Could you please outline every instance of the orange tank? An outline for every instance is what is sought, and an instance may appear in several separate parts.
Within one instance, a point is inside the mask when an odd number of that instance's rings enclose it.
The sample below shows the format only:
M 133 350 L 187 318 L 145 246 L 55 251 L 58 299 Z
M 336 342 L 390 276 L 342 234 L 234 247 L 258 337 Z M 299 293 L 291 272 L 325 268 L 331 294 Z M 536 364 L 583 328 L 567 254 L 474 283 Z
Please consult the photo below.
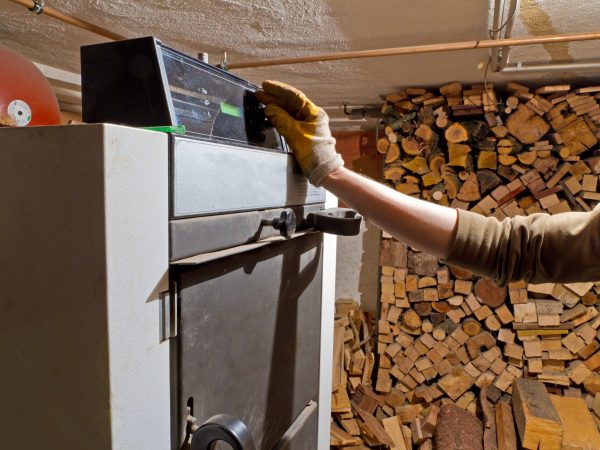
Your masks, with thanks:
M 30 61 L 22 55 L 16 52 L 0 46 L 0 122 L 8 125 L 25 126 L 48 125 L 60 124 L 60 112 L 58 103 L 51 86 L 39 69 Z

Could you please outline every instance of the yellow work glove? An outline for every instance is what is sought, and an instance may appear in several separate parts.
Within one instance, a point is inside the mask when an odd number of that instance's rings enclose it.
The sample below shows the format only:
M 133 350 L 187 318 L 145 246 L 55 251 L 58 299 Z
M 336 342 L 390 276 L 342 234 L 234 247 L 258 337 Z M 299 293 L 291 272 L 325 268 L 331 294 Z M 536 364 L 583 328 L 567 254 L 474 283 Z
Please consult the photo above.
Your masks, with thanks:
M 328 116 L 323 110 L 315 105 L 300 91 L 293 87 L 277 81 L 263 81 L 262 86 L 263 90 L 256 93 L 256 98 L 266 105 L 265 114 L 290 146 L 303 172 L 314 186 L 319 186 L 325 177 L 343 165 L 343 161 L 340 155 L 335 151 L 335 140 L 331 135 Z

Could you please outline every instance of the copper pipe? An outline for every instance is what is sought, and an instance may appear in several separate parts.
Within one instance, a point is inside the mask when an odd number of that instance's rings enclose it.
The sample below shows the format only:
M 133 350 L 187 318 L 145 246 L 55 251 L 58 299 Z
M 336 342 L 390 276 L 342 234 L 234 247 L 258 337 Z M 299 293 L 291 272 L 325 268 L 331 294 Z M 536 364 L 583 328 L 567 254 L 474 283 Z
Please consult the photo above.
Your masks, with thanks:
M 586 32 L 546 36 L 533 36 L 520 38 L 496 39 L 436 44 L 356 51 L 343 52 L 300 57 L 227 64 L 229 69 L 235 69 L 281 65 L 326 61 L 365 58 L 401 55 L 477 49 L 552 43 L 594 40 L 600 39 L 600 32 Z
M 44 5 L 41 12 L 49 16 L 69 24 L 86 30 L 113 40 L 122 40 L 127 38 L 123 36 L 71 15 L 63 13 L 49 6 Z M 35 8 L 36 4 L 31 0 L 8 0 L 14 3 L 21 5 L 29 9 Z

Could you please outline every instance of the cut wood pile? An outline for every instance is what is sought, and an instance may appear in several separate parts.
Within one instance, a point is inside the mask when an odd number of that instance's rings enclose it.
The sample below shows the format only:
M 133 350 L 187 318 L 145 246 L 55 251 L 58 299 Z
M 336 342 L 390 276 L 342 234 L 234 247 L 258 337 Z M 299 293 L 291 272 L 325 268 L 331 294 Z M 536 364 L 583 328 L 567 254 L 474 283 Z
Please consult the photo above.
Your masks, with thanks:
M 342 367 L 348 374 L 337 395 L 349 397 L 346 410 L 334 412 L 336 428 L 354 438 L 354 442 L 331 441 L 338 447 L 389 445 L 393 448 L 447 449 L 462 448 L 494 449 L 515 448 L 513 422 L 517 424 L 516 439 L 522 448 L 539 448 L 523 440 L 526 433 L 517 427 L 524 420 L 515 407 L 516 380 L 534 380 L 539 391 L 553 394 L 548 402 L 556 408 L 554 435 L 560 436 L 543 448 L 561 448 L 561 439 L 571 439 L 565 429 L 573 410 L 590 420 L 594 431 L 600 422 L 600 359 L 598 295 L 600 283 L 542 284 L 515 282 L 501 289 L 491 281 L 445 264 L 384 234 L 380 252 L 381 286 L 379 319 L 375 328 L 376 342 L 367 350 L 374 353 L 375 367 L 360 362 L 368 359 L 363 346 L 357 358 L 347 325 Z M 444 205 L 502 219 L 541 212 L 555 214 L 570 211 L 590 211 L 599 201 L 600 152 L 596 151 L 600 130 L 600 87 L 572 89 L 568 85 L 546 86 L 535 90 L 510 82 L 501 96 L 491 84 L 466 87 L 453 82 L 435 91 L 415 88 L 388 95 L 382 109 L 389 117 L 384 136 L 377 141 L 378 151 L 385 155 L 384 182 L 403 193 Z M 350 428 L 342 420 L 356 420 L 356 427 Z M 372 370 L 372 384 L 364 375 Z

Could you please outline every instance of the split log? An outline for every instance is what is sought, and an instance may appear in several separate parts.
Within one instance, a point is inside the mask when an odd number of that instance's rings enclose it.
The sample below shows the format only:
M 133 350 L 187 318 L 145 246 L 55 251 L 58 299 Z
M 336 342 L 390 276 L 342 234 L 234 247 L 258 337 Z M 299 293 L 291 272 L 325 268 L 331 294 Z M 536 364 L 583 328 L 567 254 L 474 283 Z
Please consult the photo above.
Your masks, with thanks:
M 539 140 L 547 133 L 550 128 L 550 125 L 533 111 L 527 107 L 521 104 L 519 104 L 516 111 L 511 114 L 506 121 L 506 126 L 510 134 L 517 138 L 522 144 L 532 144 Z
M 476 201 L 481 198 L 477 176 L 474 172 L 471 172 L 466 180 L 461 187 L 456 197 L 459 200 L 467 202 Z
M 430 170 L 427 161 L 424 157 L 420 156 L 416 156 L 409 161 L 402 164 L 402 166 L 410 171 L 419 175 L 423 175 L 431 171 Z
M 480 189 L 480 194 L 485 195 L 502 183 L 501 180 L 495 173 L 490 170 L 481 170 L 477 172 L 477 178 L 479 183 Z
M 570 398 L 551 395 L 550 397 L 551 401 L 554 406 L 562 424 L 562 449 L 600 449 L 600 434 L 593 418 L 586 405 L 585 401 L 580 398 Z
M 467 128 L 460 122 L 456 122 L 449 126 L 446 130 L 444 134 L 445 138 L 448 142 L 455 143 L 459 143 L 468 141 L 469 135 Z
M 401 143 L 403 151 L 408 155 L 415 156 L 421 154 L 422 148 L 418 140 L 410 136 L 403 139 Z
M 406 170 L 400 166 L 396 165 L 390 165 L 384 169 L 384 179 L 389 180 L 395 183 L 400 182 L 403 176 L 406 172 Z
M 386 154 L 390 145 L 390 141 L 386 138 L 380 138 L 377 143 L 377 149 L 380 154 Z
M 497 146 L 497 150 L 500 155 L 512 155 L 517 154 L 522 151 L 523 147 L 520 143 L 511 136 L 507 136 L 507 137 L 498 141 Z
M 496 406 L 495 410 L 496 416 L 496 425 L 498 446 L 498 450 L 517 450 L 517 443 L 514 422 L 511 406 L 505 402 L 499 402 Z
M 535 450 L 539 447 L 551 450 L 561 450 L 561 444 L 562 430 L 560 418 L 543 384 L 538 381 L 527 379 L 517 379 L 513 385 L 513 394 L 512 401 L 515 420 L 523 448 Z
M 482 278 L 475 284 L 474 289 L 475 295 L 479 298 L 482 303 L 492 308 L 496 308 L 505 303 L 507 293 L 506 288 L 500 288 L 490 279 Z
M 389 148 L 388 148 L 386 156 L 385 161 L 386 164 L 390 164 L 396 161 L 400 156 L 400 149 L 397 143 L 392 143 L 394 144 L 390 144 Z
M 498 450 L 497 440 L 495 407 L 490 402 L 487 396 L 487 392 L 490 385 L 485 385 L 481 388 L 479 397 L 481 409 L 483 416 L 483 423 L 484 427 L 483 436 L 483 444 L 484 450 Z
M 441 167 L 441 174 L 445 189 L 449 198 L 452 199 L 456 198 L 461 186 L 461 183 L 456 173 L 453 169 L 445 165 Z
M 480 333 L 481 329 L 481 325 L 480 322 L 472 318 L 468 318 L 463 321 L 462 326 L 463 331 L 469 336 L 474 336 Z

